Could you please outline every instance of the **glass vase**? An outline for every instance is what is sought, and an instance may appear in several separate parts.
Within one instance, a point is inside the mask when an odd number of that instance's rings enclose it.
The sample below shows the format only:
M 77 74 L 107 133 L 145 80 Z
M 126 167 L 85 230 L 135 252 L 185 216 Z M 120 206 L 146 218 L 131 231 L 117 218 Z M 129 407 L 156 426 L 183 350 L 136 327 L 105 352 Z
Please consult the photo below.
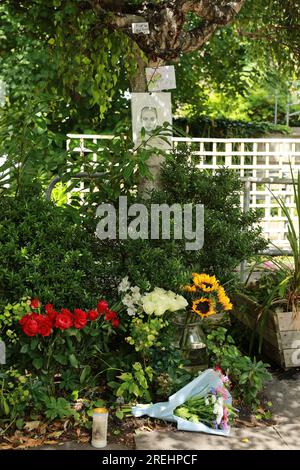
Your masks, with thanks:
M 206 338 L 202 326 L 203 319 L 193 312 L 188 312 L 178 315 L 174 320 L 174 325 L 176 329 L 176 340 L 174 345 L 181 350 L 184 357 L 189 361 L 191 366 L 203 366 L 203 368 L 208 367 L 208 357 L 206 343 Z

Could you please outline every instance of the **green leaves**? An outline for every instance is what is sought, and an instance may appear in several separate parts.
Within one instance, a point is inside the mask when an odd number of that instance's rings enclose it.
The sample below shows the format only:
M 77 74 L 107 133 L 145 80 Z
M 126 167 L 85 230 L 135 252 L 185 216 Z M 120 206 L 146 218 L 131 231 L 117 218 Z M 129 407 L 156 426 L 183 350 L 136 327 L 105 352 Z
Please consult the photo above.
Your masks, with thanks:
M 211 364 L 219 364 L 228 375 L 234 386 L 233 392 L 238 400 L 255 410 L 259 403 L 259 397 L 266 382 L 272 378 L 267 369 L 268 365 L 259 360 L 258 363 L 254 357 L 253 361 L 250 357 L 242 355 L 234 343 L 234 341 L 225 328 L 218 327 L 207 336 L 207 345 L 208 351 L 211 357 Z
M 31 397 L 29 391 L 29 381 L 28 376 L 21 375 L 21 373 L 16 369 L 11 367 L 8 369 L 0 369 L 0 420 L 4 419 L 6 423 L 14 421 L 17 419 L 21 420 L 29 406 L 31 402 Z
M 33 366 L 37 369 L 41 369 L 43 365 L 43 358 L 40 357 L 33 359 L 33 363 L 32 361 Z
M 60 364 L 63 365 L 67 365 L 68 363 L 68 358 L 66 354 L 62 353 L 57 353 L 59 354 L 53 354 L 53 358 Z
M 70 354 L 69 357 L 70 364 L 73 366 L 71 367 L 78 368 L 78 362 L 74 354 Z
M 91 367 L 89 366 L 85 366 L 82 371 L 80 375 L 80 384 L 84 384 L 88 377 L 90 376 L 91 372 Z
M 148 366 L 144 370 L 141 363 L 137 362 L 132 365 L 133 372 L 124 372 L 116 378 L 123 382 L 120 386 L 118 382 L 109 382 L 108 386 L 115 390 L 116 397 L 122 397 L 129 402 L 134 401 L 138 398 L 144 398 L 147 402 L 151 399 L 149 391 L 149 385 L 148 381 L 151 382 L 153 378 L 153 372 L 152 368 Z
M 46 409 L 45 414 L 46 417 L 51 420 L 58 418 L 60 419 L 68 417 L 73 417 L 78 419 L 79 415 L 76 411 L 71 409 L 68 401 L 61 397 L 57 399 L 53 397 L 47 397 L 44 401 Z

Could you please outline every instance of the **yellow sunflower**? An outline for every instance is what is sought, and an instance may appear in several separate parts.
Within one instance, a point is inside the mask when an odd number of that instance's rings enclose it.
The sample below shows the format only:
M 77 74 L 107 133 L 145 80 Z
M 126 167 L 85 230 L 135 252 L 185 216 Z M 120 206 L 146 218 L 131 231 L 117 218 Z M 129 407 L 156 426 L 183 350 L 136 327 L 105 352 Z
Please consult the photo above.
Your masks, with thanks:
M 195 285 L 187 285 L 183 287 L 183 291 L 184 290 L 187 292 L 193 293 L 197 291 L 197 289 Z
M 192 309 L 195 313 L 199 315 L 203 318 L 207 317 L 216 313 L 214 301 L 211 299 L 203 297 L 202 297 L 194 301 L 193 302 Z
M 192 274 L 193 278 L 193 282 L 197 287 L 205 292 L 212 292 L 218 290 L 219 286 L 219 283 L 215 276 L 210 276 L 206 274 L 200 274 L 194 273 Z
M 233 306 L 231 302 L 229 297 L 227 296 L 225 291 L 223 287 L 221 285 L 218 289 L 218 299 L 220 303 L 223 307 L 225 311 L 232 310 Z

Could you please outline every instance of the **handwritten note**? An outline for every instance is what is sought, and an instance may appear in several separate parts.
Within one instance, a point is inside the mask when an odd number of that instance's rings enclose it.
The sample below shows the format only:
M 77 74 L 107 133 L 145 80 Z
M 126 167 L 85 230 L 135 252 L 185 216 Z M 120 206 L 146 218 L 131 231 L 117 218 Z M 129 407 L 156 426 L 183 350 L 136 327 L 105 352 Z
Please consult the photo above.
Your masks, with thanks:
M 146 23 L 132 23 L 132 32 L 135 34 L 150 34 L 149 23 L 145 22 Z

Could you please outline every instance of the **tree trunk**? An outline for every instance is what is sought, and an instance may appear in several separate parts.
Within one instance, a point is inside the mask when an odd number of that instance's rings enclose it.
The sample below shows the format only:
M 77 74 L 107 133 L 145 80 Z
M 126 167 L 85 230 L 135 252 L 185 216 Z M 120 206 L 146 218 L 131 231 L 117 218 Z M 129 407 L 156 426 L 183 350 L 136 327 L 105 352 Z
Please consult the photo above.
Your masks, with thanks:
M 146 163 L 153 178 L 153 180 L 150 180 L 144 177 L 141 177 L 138 189 L 142 197 L 148 198 L 151 191 L 161 189 L 161 181 L 160 177 L 161 173 L 161 166 L 165 161 L 165 157 L 162 152 L 160 155 L 154 154 L 150 156 Z M 143 59 L 139 53 L 137 56 L 137 69 L 136 74 L 132 77 L 130 81 L 132 92 L 141 93 L 148 93 L 147 84 L 145 70 L 146 65 Z M 162 65 L 161 61 L 159 62 L 149 62 L 149 67 L 157 67 Z

